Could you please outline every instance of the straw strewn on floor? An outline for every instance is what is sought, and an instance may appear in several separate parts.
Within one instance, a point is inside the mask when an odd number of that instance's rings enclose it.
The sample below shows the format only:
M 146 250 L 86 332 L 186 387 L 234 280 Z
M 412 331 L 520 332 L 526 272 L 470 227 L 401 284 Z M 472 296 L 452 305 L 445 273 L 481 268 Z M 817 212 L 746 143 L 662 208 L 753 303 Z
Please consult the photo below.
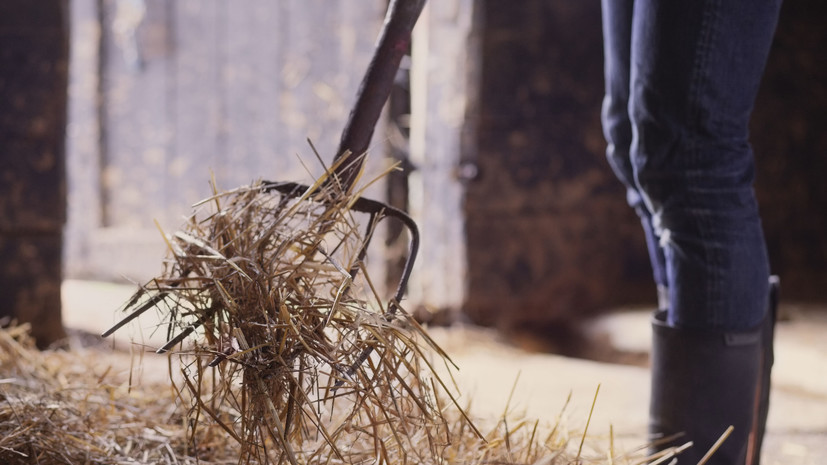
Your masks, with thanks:
M 0 330 L 0 464 L 107 464 L 196 463 L 196 459 L 187 457 L 180 413 L 176 413 L 176 406 L 166 388 L 147 391 L 129 390 L 126 382 L 115 382 L 109 374 L 111 366 L 104 362 L 106 358 L 91 351 L 83 353 L 60 351 L 42 353 L 36 350 L 24 327 Z
M 17 464 L 211 464 L 237 464 L 241 453 L 240 444 L 216 424 L 204 421 L 194 438 L 188 425 L 193 418 L 187 417 L 188 407 L 177 401 L 168 384 L 138 383 L 130 388 L 128 369 L 129 355 L 100 349 L 75 349 L 71 351 L 37 351 L 26 335 L 26 327 L 0 330 L 0 463 Z M 433 399 L 441 410 L 447 432 L 437 462 L 431 461 L 428 440 L 414 431 L 399 432 L 410 436 L 411 445 L 422 449 L 405 458 L 388 456 L 388 463 L 497 464 L 633 464 L 641 461 L 625 457 L 621 451 L 608 451 L 605 437 L 586 446 L 579 462 L 575 459 L 582 434 L 568 429 L 563 411 L 559 423 L 548 426 L 526 418 L 475 418 L 476 424 L 484 426 L 484 441 L 468 430 L 468 422 L 439 395 Z M 375 443 L 369 434 L 358 435 L 347 450 L 351 463 L 379 463 L 373 452 Z M 344 463 L 335 456 L 300 458 L 299 463 Z

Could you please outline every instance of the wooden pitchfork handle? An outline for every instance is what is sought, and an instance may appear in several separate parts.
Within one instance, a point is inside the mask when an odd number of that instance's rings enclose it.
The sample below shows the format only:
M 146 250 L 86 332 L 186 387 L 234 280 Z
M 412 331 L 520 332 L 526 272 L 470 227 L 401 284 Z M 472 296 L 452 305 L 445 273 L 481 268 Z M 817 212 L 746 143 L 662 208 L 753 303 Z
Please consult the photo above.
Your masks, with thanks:
M 350 157 L 349 161 L 344 159 L 335 169 L 333 178 L 338 180 L 343 191 L 348 192 L 362 168 L 364 154 L 368 148 L 376 125 L 382 110 L 391 92 L 401 59 L 408 51 L 410 47 L 412 30 L 427 0 L 391 0 L 374 53 L 358 90 L 355 104 L 345 125 L 334 160 L 334 166 L 343 157 Z

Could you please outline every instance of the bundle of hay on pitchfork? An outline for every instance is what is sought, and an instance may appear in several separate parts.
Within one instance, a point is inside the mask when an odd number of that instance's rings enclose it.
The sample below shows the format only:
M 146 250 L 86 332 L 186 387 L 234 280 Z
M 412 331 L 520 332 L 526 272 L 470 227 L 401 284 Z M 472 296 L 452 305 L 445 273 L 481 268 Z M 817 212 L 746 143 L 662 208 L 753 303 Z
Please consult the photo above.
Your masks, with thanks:
M 143 286 L 125 306 L 130 315 L 113 328 L 107 335 L 149 308 L 162 309 L 170 336 L 160 353 L 184 343 L 179 353 L 184 357 L 182 395 L 192 401 L 191 418 L 204 418 L 243 445 L 243 456 L 261 463 L 282 457 L 292 463 L 316 461 L 329 456 L 348 463 L 359 462 L 359 457 L 411 457 L 426 451 L 437 454 L 447 439 L 446 422 L 436 401 L 448 391 L 424 354 L 423 346 L 445 355 L 399 304 L 418 244 L 415 225 L 402 213 L 344 190 L 325 175 L 313 186 L 260 182 L 214 195 L 200 203 L 182 230 L 168 236 L 169 257 L 164 274 Z M 398 217 L 413 229 L 409 262 L 395 296 L 385 303 L 365 270 L 365 252 L 378 222 L 386 216 Z M 356 219 L 366 215 L 365 227 Z

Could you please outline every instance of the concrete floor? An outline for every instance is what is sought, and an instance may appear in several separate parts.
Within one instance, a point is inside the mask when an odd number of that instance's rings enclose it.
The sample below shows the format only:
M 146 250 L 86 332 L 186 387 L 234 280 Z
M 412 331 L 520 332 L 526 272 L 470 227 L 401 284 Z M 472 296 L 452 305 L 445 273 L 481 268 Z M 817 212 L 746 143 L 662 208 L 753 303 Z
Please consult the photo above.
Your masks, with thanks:
M 584 427 L 598 386 L 599 391 L 589 429 L 589 437 L 608 444 L 610 427 L 615 439 L 615 446 L 623 450 L 631 450 L 644 444 L 647 415 L 649 374 L 645 364 L 649 338 L 648 309 L 622 311 L 596 320 L 588 325 L 591 341 L 619 354 L 638 354 L 621 360 L 633 360 L 636 364 L 607 363 L 567 357 L 525 349 L 536 349 L 537 345 L 508 342 L 492 331 L 471 327 L 434 328 L 430 332 L 460 368 L 455 377 L 461 393 L 460 404 L 471 402 L 471 412 L 476 417 L 497 420 L 508 410 L 510 416 L 556 424 L 570 393 L 571 400 L 562 417 L 565 424 L 575 431 Z M 819 465 L 827 463 L 827 308 L 782 303 L 781 313 L 784 319 L 777 327 L 776 355 L 768 430 L 764 451 L 764 465 Z M 64 321 L 67 327 L 98 334 L 118 319 L 115 311 L 133 293 L 134 287 L 104 283 L 67 280 L 63 287 Z M 156 348 L 163 342 L 162 335 L 151 331 L 157 322 L 149 315 L 129 330 L 117 333 L 115 339 L 117 346 L 128 347 L 130 334 Z M 152 376 L 155 370 L 145 370 L 146 376 Z M 162 369 L 153 375 L 167 376 Z

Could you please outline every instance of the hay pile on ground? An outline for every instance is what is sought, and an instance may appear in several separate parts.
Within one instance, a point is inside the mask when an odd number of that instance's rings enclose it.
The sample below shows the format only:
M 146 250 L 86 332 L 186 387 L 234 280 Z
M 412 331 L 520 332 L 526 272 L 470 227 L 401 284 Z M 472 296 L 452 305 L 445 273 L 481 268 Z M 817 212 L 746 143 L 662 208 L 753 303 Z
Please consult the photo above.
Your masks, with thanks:
M 28 337 L 26 328 L 0 329 L 0 463 L 13 465 L 32 464 L 115 464 L 139 465 L 160 464 L 202 465 L 239 463 L 240 444 L 218 427 L 202 427 L 195 442 L 189 429 L 188 404 L 181 404 L 168 384 L 138 384 L 131 387 L 128 370 L 129 354 L 113 352 L 101 348 L 38 352 Z M 643 462 L 610 449 L 603 437 L 577 460 L 577 454 L 582 435 L 567 429 L 564 421 L 551 425 L 543 425 L 529 418 L 474 419 L 484 427 L 484 441 L 468 430 L 466 420 L 455 410 L 440 401 L 447 432 L 439 464 L 558 464 L 634 464 Z M 366 450 L 374 447 L 367 434 L 353 444 Z M 333 457 L 320 458 L 315 463 L 341 463 Z M 372 457 L 364 457 L 359 463 L 382 463 Z M 422 455 L 428 454 L 428 444 L 418 443 Z M 416 457 L 410 457 L 407 463 L 418 463 Z M 405 463 L 400 460 L 390 460 L 384 463 Z
M 110 372 L 112 367 L 106 363 L 106 356 L 93 351 L 75 352 L 60 351 L 40 352 L 36 350 L 25 326 L 0 330 L 0 463 L 12 465 L 19 464 L 133 464 L 196 463 L 195 458 L 188 458 L 182 422 L 182 412 L 178 412 L 167 387 L 145 390 L 130 390 L 126 380 L 117 380 Z

